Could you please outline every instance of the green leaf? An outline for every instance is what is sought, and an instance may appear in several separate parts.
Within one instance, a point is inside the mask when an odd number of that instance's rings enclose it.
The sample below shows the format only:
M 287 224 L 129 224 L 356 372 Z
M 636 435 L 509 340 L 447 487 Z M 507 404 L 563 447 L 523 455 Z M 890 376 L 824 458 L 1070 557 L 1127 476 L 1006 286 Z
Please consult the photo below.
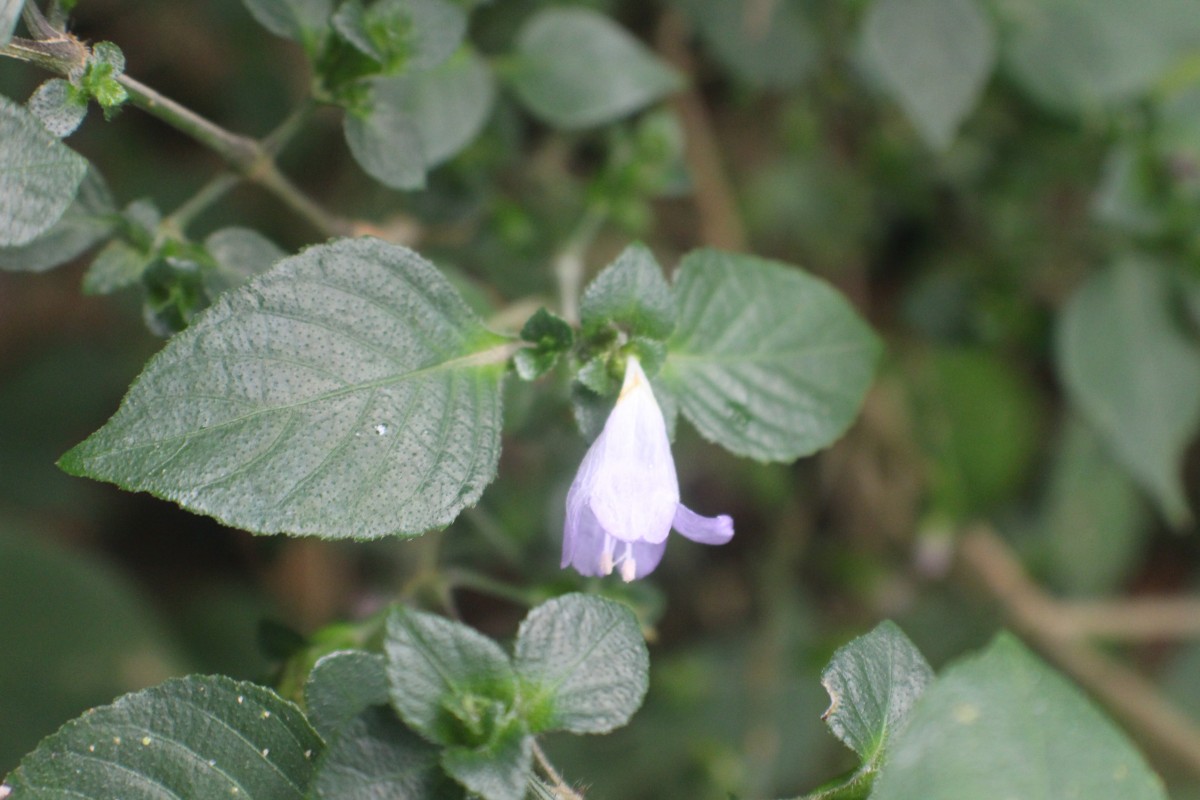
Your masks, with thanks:
M 513 85 L 522 102 L 537 116 L 550 124 L 563 129 L 583 128 L 610 123 L 649 105 L 682 86 L 680 76 L 627 32 L 603 14 L 584 8 L 547 8 L 534 15 L 517 34 L 516 49 L 520 62 L 512 76 Z
M 506 718 L 516 698 L 517 682 L 509 657 L 495 642 L 465 625 L 434 615 L 397 607 L 389 614 L 385 647 L 392 705 L 412 728 L 434 743 L 472 747 L 486 745 L 506 726 Z
M 367 113 L 348 113 L 344 121 L 344 132 L 352 154 L 366 172 L 387 186 L 399 189 L 416 189 L 424 187 L 426 172 L 455 155 L 478 135 L 491 111 L 494 93 L 490 68 L 476 54 L 465 52 L 434 69 L 375 81 L 372 86 L 373 100 Z
M 1025 92 L 1050 109 L 1072 113 L 1092 112 L 1129 101 L 1150 89 L 1162 75 L 1193 48 L 1200 33 L 1200 18 L 1191 0 L 1144 0 L 1135 4 L 1120 0 L 1010 0 L 997 6 L 1010 30 L 1004 38 L 1003 58 L 1006 69 Z
M 30 111 L 4 97 L 0 97 L 0 246 L 18 246 L 27 244 L 51 228 L 63 215 L 74 199 L 80 185 L 88 170 L 88 162 L 54 137 Z
M 522 708 L 532 731 L 566 730 L 575 733 L 605 733 L 626 724 L 642 703 L 648 687 L 649 657 L 637 619 L 628 607 L 615 601 L 581 594 L 568 594 L 535 607 L 520 626 L 515 647 L 516 671 L 522 683 Z
M 222 798 L 235 796 L 249 800 L 303 800 L 323 743 L 296 707 L 264 687 L 220 677 L 192 676 L 168 681 L 157 687 L 122 697 L 113 704 L 93 710 L 66 725 L 39 745 L 7 779 L 14 796 L 27 800 L 73 797 L 104 798 Z
M 357 49 L 380 64 L 386 74 L 401 68 L 424 70 L 444 63 L 463 41 L 466 31 L 467 16 L 462 7 L 446 0 L 377 0 L 367 7 L 359 0 L 346 0 L 331 20 L 338 33 Z
M 332 538 L 374 538 L 391 534 L 414 534 L 450 523 L 463 508 L 475 502 L 495 473 L 500 444 L 501 384 L 512 346 L 484 326 L 435 267 L 407 248 L 365 238 L 323 244 L 284 260 L 245 286 L 226 293 L 148 364 L 114 416 L 102 429 L 60 459 L 63 470 L 150 492 L 252 532 L 309 534 Z
M 584 337 L 590 337 L 610 323 L 617 324 L 633 336 L 643 336 L 660 340 L 668 338 L 674 329 L 676 313 L 670 286 L 666 282 L 661 268 L 649 249 L 642 244 L 634 244 L 627 247 L 616 260 L 601 272 L 585 290 L 581 303 L 581 320 Z
M 76 198 L 54 225 L 33 240 L 23 245 L 11 247 L 0 247 L 0 270 L 40 272 L 68 262 L 110 235 L 116 227 L 115 208 L 107 186 L 97 170 L 89 169 L 80 185 Z
M 459 54 L 437 67 L 388 82 L 388 87 L 381 90 L 386 96 L 395 91 L 387 100 L 407 110 L 414 119 L 427 169 L 439 165 L 456 155 L 479 135 L 491 112 L 495 91 L 491 68 L 477 53 L 463 49 Z
M 415 120 L 407 111 L 386 102 L 374 104 L 366 113 L 348 113 L 343 120 L 344 135 L 351 154 L 362 169 L 375 179 L 392 188 L 406 190 L 421 189 L 425 184 L 426 166 L 420 133 Z
M 982 653 L 952 665 L 928 688 L 909 716 L 908 725 L 894 738 L 891 753 L 876 782 L 870 800 L 993 800 L 1010 797 L 1025 800 L 1057 800 L 1074 797 L 1096 800 L 1167 800 L 1163 786 L 1125 736 L 1076 688 L 1034 656 L 1009 634 L 1001 634 Z
M 493 739 L 487 746 L 481 748 L 451 747 L 442 752 L 441 763 L 445 771 L 483 800 L 523 800 L 526 796 L 527 785 L 532 775 L 532 738 L 515 717 Z
M 152 603 L 129 578 L 100 559 L 62 543 L 51 529 L 13 529 L 8 522 L 0 524 L 0 559 L 4 576 L 0 583 L 0 639 L 5 650 L 0 666 L 0 702 L 4 723 L 0 728 L 0 774 L 11 768 L 44 737 L 52 733 L 66 720 L 122 694 L 188 671 Z M 11 470 L 18 464 L 5 463 L 6 483 L 17 477 Z M 10 373 L 4 388 L 8 390 L 19 377 Z M 13 402 L 13 393 L 7 390 L 0 405 Z M 9 437 L 10 446 L 20 444 Z
M 153 260 L 151 256 L 130 243 L 119 239 L 110 242 L 99 252 L 85 274 L 82 288 L 85 294 L 108 294 L 137 284 Z
M 1076 292 L 1061 313 L 1057 334 L 1057 366 L 1072 400 L 1108 442 L 1118 460 L 1156 501 L 1166 518 L 1174 525 L 1183 525 L 1190 517 L 1181 476 L 1181 456 L 1200 426 L 1200 350 L 1185 334 L 1173 315 L 1168 276 L 1159 264 L 1144 257 L 1126 256 L 1107 269 L 1096 273 Z
M 129 98 L 123 85 L 116 80 L 125 70 L 125 58 L 122 50 L 112 42 L 100 42 L 93 46 L 82 75 L 78 79 L 78 85 L 84 96 L 94 98 L 103 109 L 107 120 L 111 118 L 113 113 Z
M 866 54 L 923 138 L 935 149 L 944 150 L 951 144 L 959 127 L 979 100 L 996 58 L 995 35 L 990 21 L 975 0 L 875 0 L 866 15 L 864 31 Z
M 784 89 L 796 87 L 811 75 L 818 62 L 820 46 L 812 24 L 797 3 L 779 2 L 756 6 L 740 0 L 678 0 L 704 42 L 724 65 L 739 78 L 754 86 L 772 89 Z
M 278 36 L 301 42 L 312 53 L 315 44 L 321 37 L 326 29 L 333 10 L 332 0 L 243 0 L 244 4 L 259 24 Z
M 69 135 L 76 130 L 85 118 L 87 110 L 86 96 L 81 97 L 66 80 L 55 78 L 42 83 L 28 101 L 28 108 L 42 123 L 50 133 L 61 139 Z
M 326 741 L 332 741 L 341 729 L 370 706 L 389 704 L 389 695 L 386 662 L 382 655 L 358 650 L 342 650 L 322 656 L 313 666 L 304 688 L 305 705 L 311 724 Z
M 1039 538 L 1045 545 L 1048 573 L 1054 586 L 1075 595 L 1104 596 L 1116 590 L 1141 561 L 1137 553 L 1147 540 L 1147 514 L 1139 492 L 1124 470 L 1114 461 L 1097 432 L 1075 415 L 1069 415 L 1063 426 L 1037 523 Z
M 566 321 L 549 312 L 544 307 L 538 309 L 525 323 L 520 333 L 521 340 L 533 343 L 535 347 L 519 350 L 514 357 L 514 365 L 520 377 L 525 380 L 533 380 L 549 371 L 557 362 L 561 354 L 569 350 L 574 342 L 574 330 Z
M 0 46 L 6 45 L 10 40 L 18 20 L 21 16 L 24 0 L 0 0 Z
M 928 460 L 933 510 L 960 521 L 990 510 L 1013 496 L 1027 479 L 1041 439 L 1039 425 L 1043 417 L 1036 392 L 1026 376 L 997 354 L 980 348 L 936 347 L 923 355 L 920 363 L 906 371 L 914 383 L 914 414 L 920 442 Z
M 422 739 L 403 725 L 391 709 L 374 707 L 364 710 L 345 723 L 328 741 L 328 748 L 318 764 L 311 795 L 316 800 L 381 800 L 385 798 L 419 798 L 423 800 L 462 800 L 464 792 L 445 776 L 439 764 L 440 750 Z
M 213 232 L 204 240 L 204 247 L 215 262 L 216 269 L 205 274 L 205 287 L 212 296 L 241 285 L 255 276 L 264 272 L 271 266 L 286 256 L 286 252 L 272 241 L 253 229 L 238 227 L 226 227 Z
M 839 293 L 824 282 L 786 264 L 713 250 L 699 250 L 684 257 L 674 282 L 679 324 L 668 344 L 669 356 L 660 375 L 661 385 L 673 395 L 681 411 L 704 437 L 735 453 L 764 461 L 790 461 L 830 445 L 847 429 L 856 416 L 872 379 L 880 346 L 874 334 Z
M 862 758 L 862 772 L 876 771 L 883 762 L 892 736 L 901 729 L 914 704 L 933 679 L 933 671 L 914 645 L 894 623 L 886 620 L 869 633 L 854 640 L 837 651 L 822 673 L 821 681 L 830 696 L 830 705 L 823 718 L 836 736 Z

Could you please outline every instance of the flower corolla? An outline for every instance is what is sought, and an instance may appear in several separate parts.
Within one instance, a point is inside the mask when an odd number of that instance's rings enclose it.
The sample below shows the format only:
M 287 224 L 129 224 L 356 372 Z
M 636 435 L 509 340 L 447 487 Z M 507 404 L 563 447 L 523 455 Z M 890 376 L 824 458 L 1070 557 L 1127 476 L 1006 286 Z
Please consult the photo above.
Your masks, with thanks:
M 729 516 L 703 517 L 680 504 L 679 485 L 664 419 L 649 382 L 636 357 L 628 356 L 622 389 L 599 437 L 590 445 L 567 496 L 562 561 L 562 567 L 569 565 L 585 576 L 604 576 L 617 569 L 626 583 L 654 571 L 662 558 L 671 528 L 695 542 L 714 545 L 727 543 L 733 536 L 733 522 Z

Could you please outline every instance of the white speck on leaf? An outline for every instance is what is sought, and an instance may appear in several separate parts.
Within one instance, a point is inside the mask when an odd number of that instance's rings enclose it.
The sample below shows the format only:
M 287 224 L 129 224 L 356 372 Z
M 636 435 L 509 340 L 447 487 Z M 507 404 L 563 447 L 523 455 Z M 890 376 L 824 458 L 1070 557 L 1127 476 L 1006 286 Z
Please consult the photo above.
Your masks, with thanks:
M 956 720 L 961 724 L 967 725 L 972 724 L 978 720 L 980 716 L 980 710 L 975 706 L 966 703 L 958 705 L 955 709 L 953 713 Z

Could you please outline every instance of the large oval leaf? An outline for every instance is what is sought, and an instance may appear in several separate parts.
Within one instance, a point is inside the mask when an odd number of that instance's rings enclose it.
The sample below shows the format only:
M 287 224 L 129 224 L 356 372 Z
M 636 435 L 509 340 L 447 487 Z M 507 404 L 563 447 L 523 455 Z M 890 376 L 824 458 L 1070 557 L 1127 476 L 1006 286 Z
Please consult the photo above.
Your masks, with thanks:
M 16 246 L 28 243 L 53 226 L 71 204 L 88 169 L 88 162 L 53 136 L 30 111 L 6 98 L 0 96 L 0 246 Z
M 907 726 L 897 734 L 871 796 L 872 800 L 995 800 L 1000 797 L 1027 800 L 1062 800 L 1067 797 L 1094 800 L 1167 800 L 1161 782 L 1126 738 L 1079 690 L 1039 660 L 1010 635 L 1002 634 L 981 654 L 951 666 L 933 682 L 913 708 Z
M 975 0 L 874 0 L 864 21 L 866 53 L 925 141 L 937 150 L 949 148 L 960 125 L 977 103 L 995 62 L 995 36 L 990 20 Z
M 584 8 L 546 8 L 534 15 L 518 33 L 516 43 L 518 64 L 512 75 L 515 90 L 522 102 L 539 118 L 560 129 L 577 129 L 613 122 L 654 102 L 679 88 L 681 81 L 678 74 L 631 35 L 603 14 Z
M 659 377 L 683 413 L 704 437 L 735 453 L 764 461 L 790 461 L 828 446 L 844 432 L 856 416 L 872 378 L 879 349 L 878 339 L 839 293 L 828 284 L 786 264 L 712 250 L 698 250 L 684 257 L 674 283 L 679 322 L 668 346 L 670 355 Z
M 1182 454 L 1200 426 L 1200 351 L 1174 317 L 1168 276 L 1160 264 L 1143 258 L 1126 258 L 1090 278 L 1071 299 L 1060 316 L 1057 345 L 1058 367 L 1071 398 L 1104 437 L 1116 457 L 1138 483 L 1152 495 L 1167 518 L 1176 525 L 1184 525 L 1190 516 L 1182 480 Z
M 153 359 L 131 389 L 117 414 L 99 431 L 61 458 L 63 470 L 151 493 L 256 533 L 312 534 L 329 538 L 371 538 L 391 534 L 414 534 L 449 523 L 465 507 L 475 502 L 495 473 L 500 443 L 502 377 L 511 346 L 484 326 L 435 267 L 410 250 L 369 238 L 316 246 L 283 261 L 242 288 L 228 292 Z
M 222 677 L 190 676 L 118 699 L 114 704 L 91 711 L 63 727 L 25 758 L 7 781 L 14 797 L 23 800 L 59 800 L 67 797 L 100 800 L 160 800 L 164 798 L 238 798 L 242 800 L 303 800 L 323 744 L 296 707 L 263 687 Z

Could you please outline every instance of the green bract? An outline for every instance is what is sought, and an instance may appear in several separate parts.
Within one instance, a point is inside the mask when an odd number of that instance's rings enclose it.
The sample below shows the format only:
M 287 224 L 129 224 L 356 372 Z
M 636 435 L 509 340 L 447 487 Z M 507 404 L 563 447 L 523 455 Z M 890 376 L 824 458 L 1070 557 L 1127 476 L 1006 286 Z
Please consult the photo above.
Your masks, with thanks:
M 366 238 L 318 246 L 282 261 L 244 287 L 229 291 L 150 362 L 114 416 L 101 430 L 65 455 L 60 464 L 67 471 L 150 492 L 251 531 L 359 538 L 418 533 L 447 523 L 478 498 L 494 475 L 499 449 L 501 383 L 513 346 L 484 328 L 459 295 L 432 265 L 409 250 Z
M 584 337 L 590 337 L 608 325 L 615 324 L 632 336 L 641 336 L 661 340 L 668 339 L 675 326 L 676 312 L 670 287 L 663 276 L 662 269 L 648 248 L 638 243 L 630 246 L 587 287 L 581 302 L 581 321 Z

